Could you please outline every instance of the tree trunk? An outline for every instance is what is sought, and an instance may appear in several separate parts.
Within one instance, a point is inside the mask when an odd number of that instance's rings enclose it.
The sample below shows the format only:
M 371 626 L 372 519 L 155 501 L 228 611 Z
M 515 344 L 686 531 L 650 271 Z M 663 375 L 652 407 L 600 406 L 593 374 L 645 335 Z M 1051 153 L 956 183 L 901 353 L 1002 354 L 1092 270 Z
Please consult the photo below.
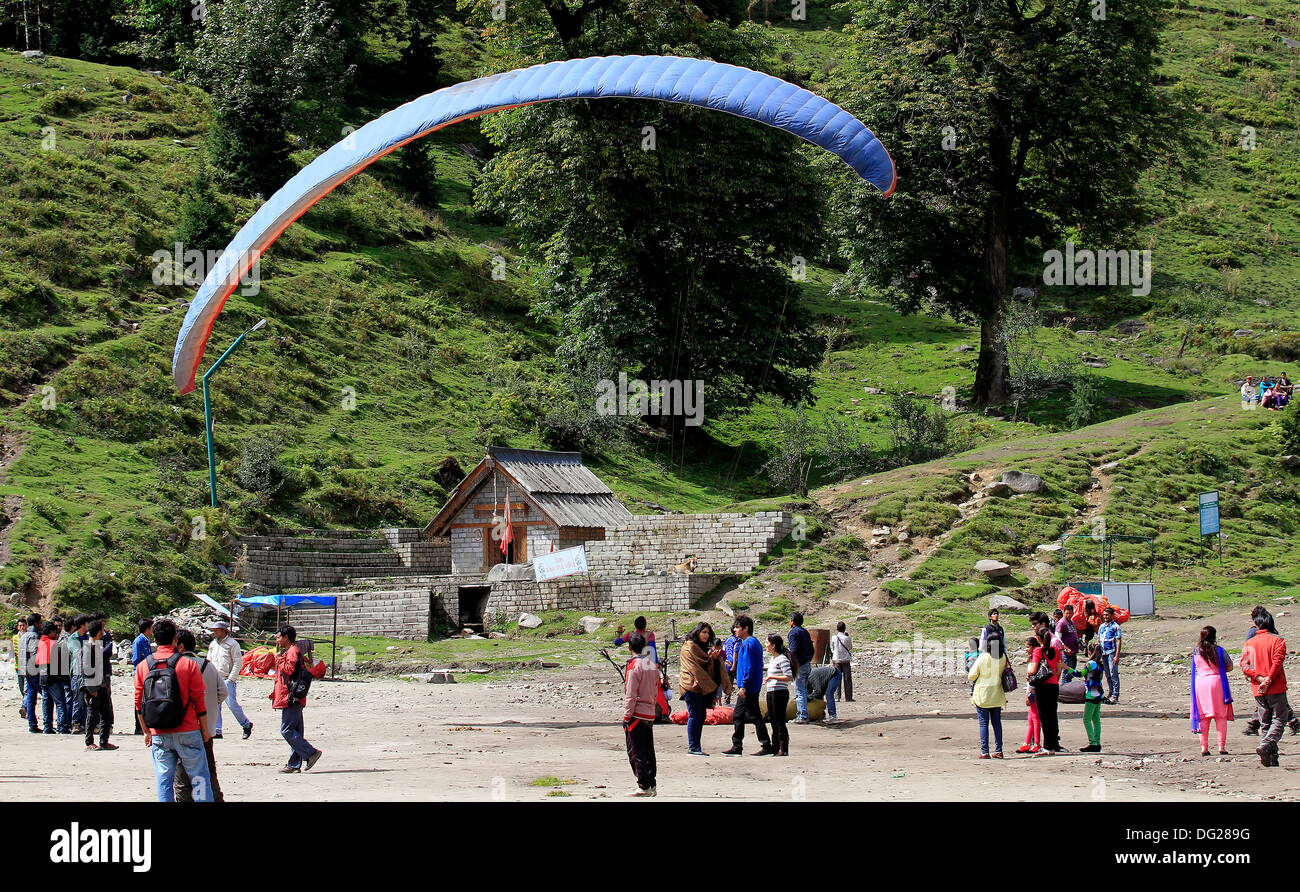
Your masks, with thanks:
M 1009 277 L 1009 238 L 1011 210 L 1016 181 L 1012 172 L 1011 143 L 1006 134 L 997 128 L 990 136 L 991 157 L 996 167 L 993 182 L 994 190 L 985 211 L 984 267 L 981 275 L 985 310 L 980 320 L 981 340 L 974 389 L 974 404 L 979 407 L 1004 403 L 1009 395 L 1009 364 L 1001 327 Z

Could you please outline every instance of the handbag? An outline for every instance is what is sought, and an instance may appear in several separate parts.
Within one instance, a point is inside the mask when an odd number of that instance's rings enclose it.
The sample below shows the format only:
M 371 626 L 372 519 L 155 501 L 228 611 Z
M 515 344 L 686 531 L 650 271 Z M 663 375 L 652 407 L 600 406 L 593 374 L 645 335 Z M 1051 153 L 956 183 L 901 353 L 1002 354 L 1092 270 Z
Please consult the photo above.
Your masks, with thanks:
M 1005 692 L 1011 692 L 1016 690 L 1018 686 L 1017 680 L 1011 662 L 1007 658 L 1002 675 L 1002 687 Z
M 1038 668 L 1028 680 L 1031 687 L 1038 687 L 1052 677 L 1053 673 L 1050 664 L 1046 657 L 1040 659 Z

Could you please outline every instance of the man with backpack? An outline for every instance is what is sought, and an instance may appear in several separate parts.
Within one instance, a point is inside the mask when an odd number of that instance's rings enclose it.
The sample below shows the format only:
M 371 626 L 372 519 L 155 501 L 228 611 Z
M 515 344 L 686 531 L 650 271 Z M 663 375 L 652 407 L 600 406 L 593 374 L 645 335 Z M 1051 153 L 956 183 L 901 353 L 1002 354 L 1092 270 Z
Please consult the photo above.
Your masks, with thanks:
M 310 770 L 324 753 L 305 741 L 303 711 L 312 676 L 296 645 L 296 631 L 290 624 L 280 627 L 277 636 L 277 647 L 281 650 L 276 658 L 274 687 L 271 696 L 273 710 L 281 710 L 281 734 L 292 750 L 286 765 L 280 769 L 280 773 L 297 773 L 303 770 Z
M 806 724 L 809 720 L 807 704 L 808 700 L 808 682 L 814 650 L 810 634 L 803 627 L 803 616 L 801 612 L 795 612 L 791 619 L 787 644 L 797 666 L 796 673 L 796 724 Z
M 72 713 L 70 708 L 69 691 L 71 680 L 71 655 L 66 641 L 59 638 L 59 631 L 55 622 L 49 620 L 42 626 L 40 639 L 35 659 L 43 697 L 44 734 L 55 734 L 57 717 L 57 734 L 70 734 Z
M 24 677 L 24 709 L 31 733 L 41 733 L 36 714 L 36 703 L 40 690 L 39 670 L 35 662 L 35 657 L 39 647 L 41 623 L 42 619 L 39 614 L 33 613 L 27 617 L 27 630 L 19 637 L 17 657 L 19 673 Z
M 204 683 L 206 713 L 202 720 L 203 743 L 212 790 L 213 802 L 224 802 L 224 797 L 219 783 L 214 756 L 215 722 L 214 716 L 218 715 L 221 701 L 226 699 L 225 687 L 215 665 L 208 660 L 198 655 L 195 637 L 191 631 L 182 629 L 176 633 L 176 651 L 199 665 Z M 174 791 L 176 802 L 193 802 L 193 784 L 183 765 L 177 767 Z
M 158 802 L 175 802 L 174 785 L 178 765 L 183 765 L 193 783 L 194 799 L 199 802 L 213 802 L 213 792 L 207 764 L 202 723 L 207 713 L 204 683 L 200 666 L 193 660 L 184 658 L 175 646 L 177 631 L 175 623 L 168 619 L 159 619 L 153 625 L 153 637 L 158 646 L 157 651 L 141 660 L 135 669 L 134 698 L 137 720 L 145 736 L 145 744 L 150 747 L 155 768 Z

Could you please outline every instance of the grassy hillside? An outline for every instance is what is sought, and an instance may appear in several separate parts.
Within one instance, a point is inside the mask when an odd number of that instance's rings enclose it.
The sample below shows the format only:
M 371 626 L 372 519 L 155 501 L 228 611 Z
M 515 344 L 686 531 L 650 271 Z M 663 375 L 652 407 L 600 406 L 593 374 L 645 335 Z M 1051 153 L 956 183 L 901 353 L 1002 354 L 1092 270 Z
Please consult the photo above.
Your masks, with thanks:
M 552 323 L 530 316 L 534 272 L 517 260 L 503 230 L 473 211 L 472 192 L 484 146 L 473 121 L 433 136 L 441 192 L 437 209 L 420 209 L 394 183 L 395 158 L 386 159 L 333 193 L 287 232 L 263 260 L 260 294 L 232 297 L 214 332 L 209 359 L 260 317 L 269 319 L 213 379 L 223 513 L 208 511 L 201 397 L 175 395 L 169 378 L 172 346 L 192 288 L 154 284 L 152 253 L 172 243 L 182 194 L 196 172 L 211 109 L 201 90 L 138 72 L 53 57 L 43 64 L 0 54 L 0 473 L 0 592 L 23 591 L 29 601 L 144 613 L 168 607 L 194 590 L 224 593 L 232 585 L 217 567 L 232 561 L 223 534 L 233 521 L 315 526 L 423 523 L 446 495 L 435 473 L 448 454 L 468 467 L 487 442 L 545 448 L 555 439 L 548 415 L 562 399 Z M 1154 253 L 1157 276 L 1149 299 L 1119 293 L 1043 292 L 1041 308 L 1049 324 L 1033 340 L 1046 356 L 1095 356 L 1107 419 L 1229 392 L 1239 374 L 1278 370 L 1300 353 L 1296 200 L 1300 182 L 1298 52 L 1281 41 L 1299 37 L 1294 9 L 1280 2 L 1209 2 L 1174 8 L 1167 29 L 1166 85 L 1195 92 L 1208 116 L 1203 182 L 1171 185 L 1153 173 L 1148 189 L 1159 214 L 1143 237 Z M 876 444 L 885 442 L 888 394 L 905 390 L 928 396 L 971 383 L 977 332 L 948 319 L 900 316 L 883 303 L 834 294 L 834 271 L 813 267 L 803 292 L 824 325 L 840 332 L 818 371 L 812 418 L 840 415 Z M 685 456 L 643 429 L 592 462 L 632 509 L 703 511 L 780 497 L 757 473 L 785 409 L 765 402 L 737 417 L 708 419 L 701 441 Z M 1127 448 L 1118 434 L 1068 457 L 1036 452 L 1038 465 L 1065 476 L 1053 484 L 1051 508 L 990 514 L 1026 540 L 1060 534 L 1091 463 Z M 990 546 L 974 524 L 895 591 L 905 613 L 943 616 L 934 600 L 971 601 L 963 567 L 971 553 Z M 816 87 L 833 65 L 841 18 L 814 4 L 807 24 L 778 28 L 789 76 Z M 960 414 L 960 434 L 972 448 L 1052 432 L 1064 423 L 1064 394 L 1046 393 L 1022 406 L 1018 419 Z M 893 494 L 876 502 L 951 520 L 951 499 L 930 493 L 931 471 L 903 471 L 876 480 Z M 1191 333 L 1175 316 L 1181 300 L 1208 289 L 1225 300 L 1222 318 Z M 474 42 L 459 30 L 448 37 L 452 80 L 475 72 Z M 1234 443 L 1211 438 L 1206 460 L 1247 479 Z M 836 561 L 860 561 L 850 542 L 799 571 L 812 579 Z M 225 196 L 237 223 L 249 218 L 258 201 Z M 1278 511 L 1262 485 L 1235 494 L 1260 500 L 1250 511 Z M 1120 336 L 1112 326 L 1134 316 L 1151 324 L 1144 334 Z M 378 98 L 356 111 L 357 124 L 392 105 Z M 1236 141 L 1243 126 L 1256 127 L 1256 148 L 1245 152 Z M 504 282 L 489 275 L 496 254 L 509 260 Z M 271 444 L 272 461 L 245 447 L 253 440 Z M 1188 574 L 1186 591 L 1210 591 L 1209 582 Z M 960 461 L 934 484 L 955 488 Z M 1241 436 L 1256 436 L 1262 420 L 1241 420 Z M 1284 544 L 1256 556 L 1265 563 L 1286 552 Z M 1165 539 L 1163 552 L 1183 554 L 1181 540 Z

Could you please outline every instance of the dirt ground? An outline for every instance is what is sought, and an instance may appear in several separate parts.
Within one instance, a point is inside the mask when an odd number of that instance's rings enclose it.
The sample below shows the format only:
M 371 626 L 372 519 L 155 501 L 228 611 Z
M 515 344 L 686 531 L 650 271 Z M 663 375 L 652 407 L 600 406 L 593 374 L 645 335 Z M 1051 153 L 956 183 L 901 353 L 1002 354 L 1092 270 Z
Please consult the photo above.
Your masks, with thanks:
M 1187 654 L 1201 624 L 1215 624 L 1229 647 L 1243 639 L 1247 623 L 1244 611 L 1202 617 L 1183 610 L 1182 615 L 1132 620 L 1125 628 L 1129 659 L 1121 665 L 1122 703 L 1103 708 L 1103 754 L 1088 756 L 1076 752 L 1085 742 L 1080 706 L 1062 706 L 1062 739 L 1070 754 L 1051 758 L 1014 755 L 1026 729 L 1023 696 L 1014 695 L 1006 720 L 1006 761 L 978 761 L 978 731 L 965 682 L 957 677 L 891 677 L 890 666 L 898 660 L 887 643 L 858 644 L 855 702 L 840 705 L 840 726 L 791 726 L 791 757 L 726 757 L 730 727 L 705 726 L 706 758 L 687 756 L 683 726 L 656 726 L 660 798 L 704 800 L 806 799 L 810 801 L 861 800 L 1132 800 L 1300 799 L 1300 737 L 1283 736 L 1280 769 L 1263 769 L 1241 729 L 1252 704 L 1241 674 L 1230 676 L 1239 708 L 1227 741 L 1232 756 L 1202 758 L 1187 721 L 1188 671 L 1165 660 Z M 311 800 L 324 801 L 596 799 L 622 797 L 634 787 L 618 723 L 621 707 L 618 676 L 609 665 L 514 674 L 497 681 L 444 685 L 375 677 L 316 684 L 306 712 L 307 738 L 326 753 L 313 772 L 295 775 L 277 774 L 288 753 L 267 698 L 271 682 L 245 679 L 239 697 L 256 725 L 252 739 L 241 741 L 238 730 L 217 743 L 220 782 L 229 800 Z M 6 663 L 0 695 L 0 747 L 6 755 L 0 773 L 0 802 L 53 798 L 75 800 L 108 779 L 118 801 L 153 798 L 153 771 L 142 740 L 123 723 L 115 733 L 118 752 L 85 752 L 80 737 L 31 735 L 17 713 L 18 699 L 11 667 Z M 114 697 L 119 716 L 129 715 L 129 687 L 122 677 Z M 1286 604 L 1276 605 L 1282 632 L 1292 625 Z M 558 786 L 533 783 L 547 777 L 560 779 Z M 750 727 L 745 748 L 758 749 Z

